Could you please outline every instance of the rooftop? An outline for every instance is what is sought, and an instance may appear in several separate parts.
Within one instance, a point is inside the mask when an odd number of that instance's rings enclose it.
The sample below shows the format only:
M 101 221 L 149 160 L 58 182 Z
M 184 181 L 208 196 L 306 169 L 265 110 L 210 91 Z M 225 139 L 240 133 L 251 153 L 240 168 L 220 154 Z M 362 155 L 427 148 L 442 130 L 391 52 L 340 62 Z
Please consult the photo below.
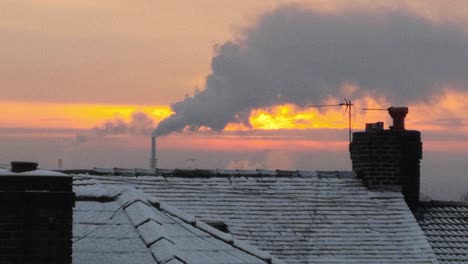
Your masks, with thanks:
M 241 170 L 162 170 L 149 171 L 130 169 L 96 169 L 87 171 L 74 171 L 74 186 L 131 186 L 167 205 L 194 216 L 204 222 L 220 222 L 225 224 L 230 234 L 235 239 L 267 252 L 287 263 L 416 263 L 433 263 L 438 262 L 425 236 L 399 192 L 386 191 L 382 192 L 369 191 L 351 172 L 291 171 Z
M 422 229 L 425 233 L 440 263 L 468 263 L 468 203 L 462 202 L 450 202 L 432 201 L 430 202 L 422 202 L 418 211 L 418 221 Z
M 84 263 L 88 264 L 97 263 L 136 263 L 143 264 L 164 263 L 173 264 L 192 263 L 197 264 L 224 263 L 228 264 L 241 263 L 255 264 L 270 263 L 281 263 L 265 252 L 260 251 L 225 234 L 211 227 L 192 216 L 185 214 L 170 206 L 131 187 L 119 186 L 103 186 L 99 184 L 90 185 L 77 183 L 74 188 L 78 200 L 74 209 L 73 250 L 73 263 Z

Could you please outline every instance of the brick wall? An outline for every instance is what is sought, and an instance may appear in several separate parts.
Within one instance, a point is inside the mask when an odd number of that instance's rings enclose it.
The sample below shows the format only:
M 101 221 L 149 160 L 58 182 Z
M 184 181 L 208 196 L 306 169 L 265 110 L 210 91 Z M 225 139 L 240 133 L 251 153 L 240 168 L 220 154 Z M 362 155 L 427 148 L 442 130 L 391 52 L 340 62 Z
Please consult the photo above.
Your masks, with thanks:
M 413 131 L 403 130 L 399 131 L 389 130 L 380 130 L 382 131 L 362 132 L 357 132 L 353 133 L 353 140 L 350 146 L 350 151 L 353 170 L 369 189 L 380 190 L 401 190 L 409 206 L 414 207 L 419 200 L 420 182 L 420 160 L 422 157 L 422 150 L 421 135 L 419 131 Z
M 0 176 L 0 264 L 32 263 L 43 264 L 68 264 L 72 262 L 72 219 L 75 197 L 72 191 L 72 178 L 67 176 L 62 177 L 26 176 L 14 175 L 10 176 Z

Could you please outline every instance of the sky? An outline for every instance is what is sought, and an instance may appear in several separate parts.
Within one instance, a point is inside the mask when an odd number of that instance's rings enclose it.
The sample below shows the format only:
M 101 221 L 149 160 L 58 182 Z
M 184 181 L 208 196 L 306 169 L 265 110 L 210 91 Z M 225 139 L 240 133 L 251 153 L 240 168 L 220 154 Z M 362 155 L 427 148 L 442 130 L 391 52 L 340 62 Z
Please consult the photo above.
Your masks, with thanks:
M 310 105 L 339 104 L 347 97 L 353 101 L 352 115 L 353 131 L 364 130 L 365 123 L 383 121 L 387 128 L 391 121 L 385 111 L 363 111 L 362 107 L 385 108 L 392 106 L 408 106 L 407 129 L 421 130 L 423 139 L 422 191 L 436 199 L 458 199 L 468 188 L 468 93 L 468 7 L 467 1 L 402 1 L 337 0 L 283 1 L 277 0 L 240 1 L 70 0 L 2 0 L 0 7 L 0 165 L 15 160 L 37 160 L 42 168 L 56 169 L 60 158 L 65 168 L 118 167 L 147 167 L 149 163 L 149 134 L 158 133 L 158 166 L 168 168 L 205 168 L 350 170 L 347 128 L 347 112 L 341 107 L 315 108 Z

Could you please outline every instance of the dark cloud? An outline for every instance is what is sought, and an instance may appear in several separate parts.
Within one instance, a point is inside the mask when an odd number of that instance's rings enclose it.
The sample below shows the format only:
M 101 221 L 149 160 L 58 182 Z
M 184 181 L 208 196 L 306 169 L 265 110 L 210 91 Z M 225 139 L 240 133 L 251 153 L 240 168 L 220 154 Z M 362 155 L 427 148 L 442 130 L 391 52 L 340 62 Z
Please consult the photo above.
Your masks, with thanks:
M 207 76 L 204 90 L 171 106 L 175 114 L 160 123 L 155 133 L 162 135 L 175 131 L 180 131 L 188 126 L 194 129 L 204 126 L 221 131 L 228 122 L 237 121 L 248 124 L 247 114 L 251 108 L 265 107 L 281 103 L 292 103 L 302 106 L 312 103 L 319 103 L 329 96 L 343 97 L 341 86 L 345 83 L 353 83 L 361 88 L 353 94 L 354 99 L 367 93 L 383 96 L 393 104 L 404 104 L 412 101 L 425 99 L 441 90 L 442 86 L 449 85 L 458 89 L 466 89 L 468 80 L 468 36 L 456 26 L 449 24 L 436 24 L 404 11 L 392 11 L 382 14 L 355 13 L 334 15 L 322 14 L 296 6 L 285 6 L 263 16 L 255 27 L 247 31 L 241 40 L 227 42 L 217 47 L 215 56 L 212 60 L 212 73 Z

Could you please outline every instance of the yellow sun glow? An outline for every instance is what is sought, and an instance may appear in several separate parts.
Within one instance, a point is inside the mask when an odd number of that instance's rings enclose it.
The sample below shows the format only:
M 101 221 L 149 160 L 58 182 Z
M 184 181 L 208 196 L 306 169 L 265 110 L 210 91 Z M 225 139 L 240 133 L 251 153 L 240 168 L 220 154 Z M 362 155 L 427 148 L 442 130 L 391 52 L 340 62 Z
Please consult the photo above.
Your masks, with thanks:
M 128 105 L 82 104 L 47 103 L 25 102 L 17 102 L 5 101 L 0 103 L 0 117 L 2 120 L 2 127 L 18 127 L 41 128 L 70 128 L 83 129 L 90 128 L 106 120 L 118 118 L 125 120 L 129 120 L 133 112 L 143 112 L 147 114 L 157 122 L 169 116 L 172 112 L 169 106 L 146 106 Z
M 0 105 L 0 117 L 2 121 L 1 127 L 57 128 L 67 128 L 86 129 L 98 125 L 107 120 L 118 118 L 126 121 L 130 120 L 132 113 L 137 112 L 144 112 L 157 123 L 173 113 L 169 106 L 151 106 L 96 104 L 71 104 L 3 101 Z M 344 129 L 348 127 L 348 112 L 345 112 L 345 107 L 330 107 L 324 108 L 302 107 L 292 104 L 284 104 L 266 108 L 252 109 L 248 120 L 250 125 L 232 122 L 226 125 L 225 130 L 230 131 L 292 129 Z M 429 102 L 409 104 L 410 111 L 407 117 L 407 129 L 440 131 L 448 128 L 446 126 L 451 125 L 450 129 L 468 133 L 468 128 L 466 118 L 467 108 L 464 102 L 468 101 L 468 93 L 458 92 L 449 89 L 441 95 L 433 98 Z M 360 108 L 389 108 L 390 103 L 381 98 L 364 97 L 354 101 L 351 118 L 354 129 L 363 129 L 365 123 L 383 121 L 387 127 L 392 123 L 386 111 L 364 111 Z M 324 104 L 340 104 L 340 101 L 329 99 Z

